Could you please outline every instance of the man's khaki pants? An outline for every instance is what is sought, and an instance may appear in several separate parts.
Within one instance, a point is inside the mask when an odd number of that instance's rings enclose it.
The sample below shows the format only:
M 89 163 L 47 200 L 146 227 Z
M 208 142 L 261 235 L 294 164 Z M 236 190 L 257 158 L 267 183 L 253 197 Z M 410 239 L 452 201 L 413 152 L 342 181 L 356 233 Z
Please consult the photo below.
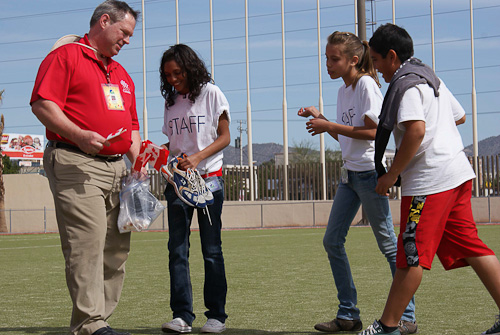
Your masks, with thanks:
M 123 159 L 111 162 L 63 148 L 46 148 L 44 155 L 44 167 L 47 174 L 54 199 L 59 232 L 65 263 L 66 281 L 73 304 L 73 309 L 70 327 L 74 335 L 89 335 L 100 328 L 109 326 L 106 321 L 112 314 L 119 300 L 125 275 L 125 263 L 128 256 L 130 244 L 130 233 L 120 234 L 117 227 L 117 220 L 119 212 L 119 195 L 121 179 L 126 173 L 126 167 Z

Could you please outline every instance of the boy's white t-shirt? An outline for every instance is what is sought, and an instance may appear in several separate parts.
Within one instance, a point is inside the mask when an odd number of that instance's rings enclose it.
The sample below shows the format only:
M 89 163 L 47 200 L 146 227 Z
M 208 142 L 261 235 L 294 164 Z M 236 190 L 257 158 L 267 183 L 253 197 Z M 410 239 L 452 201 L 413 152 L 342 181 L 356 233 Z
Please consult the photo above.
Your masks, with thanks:
M 207 83 L 202 89 L 199 96 L 196 98 L 194 103 L 190 101 L 187 95 L 179 94 L 175 99 L 175 104 L 169 107 L 165 107 L 164 116 L 164 124 L 161 131 L 168 137 L 169 141 L 170 158 L 184 153 L 189 156 L 204 149 L 215 141 L 218 136 L 217 131 L 219 123 L 219 118 L 225 111 L 230 122 L 229 104 L 226 98 L 220 89 L 211 83 Z M 223 151 L 219 152 L 201 161 L 197 167 L 198 171 L 202 174 L 218 171 L 222 167 Z
M 337 108 L 337 123 L 350 126 L 365 126 L 364 118 L 368 117 L 378 125 L 379 120 L 378 117 L 380 113 L 383 100 L 383 97 L 377 84 L 374 79 L 366 75 L 359 79 L 354 90 L 351 85 L 347 88 L 345 84 L 338 89 Z M 338 135 L 338 140 L 341 148 L 344 164 L 348 170 L 361 172 L 375 169 L 374 158 L 375 151 L 374 146 L 374 140 L 363 140 L 347 137 L 342 135 Z
M 416 120 L 425 121 L 425 135 L 415 156 L 401 174 L 402 196 L 413 196 L 434 194 L 453 189 L 467 181 L 475 178 L 475 174 L 465 154 L 462 140 L 455 122 L 465 116 L 465 111 L 443 82 L 441 81 L 439 91 L 439 97 L 435 97 L 433 89 L 428 84 L 421 84 L 407 90 L 403 96 L 398 112 L 397 125 L 393 130 L 397 148 L 399 148 L 405 132 L 405 128 L 402 122 Z

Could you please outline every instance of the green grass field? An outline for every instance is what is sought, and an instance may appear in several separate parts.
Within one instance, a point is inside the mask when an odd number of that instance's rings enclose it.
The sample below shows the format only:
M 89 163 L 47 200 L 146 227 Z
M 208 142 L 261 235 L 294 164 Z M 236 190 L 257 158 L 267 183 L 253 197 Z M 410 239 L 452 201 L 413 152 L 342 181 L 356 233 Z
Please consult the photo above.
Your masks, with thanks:
M 223 231 L 223 245 L 229 287 L 227 305 L 228 321 L 226 334 L 319 334 L 313 330 L 314 324 L 332 319 L 336 313 L 336 293 L 326 254 L 322 246 L 323 228 L 299 229 Z M 0 236 L 0 335 L 34 334 L 43 335 L 67 334 L 71 305 L 64 278 L 64 265 L 57 234 Z M 479 334 L 491 326 L 498 310 L 479 280 L 470 268 L 466 268 L 445 272 L 437 259 L 431 272 L 424 272 L 424 279 L 416 296 L 417 312 L 420 334 Z M 133 233 L 131 253 L 127 265 L 127 275 L 121 301 L 109 323 L 115 328 L 137 334 L 162 334 L 160 327 L 162 323 L 170 320 L 167 240 L 169 234 L 165 232 Z M 364 327 L 380 317 L 391 281 L 389 267 L 377 248 L 370 227 L 353 227 L 349 234 L 347 247 L 358 291 L 359 306 Z M 192 332 L 197 333 L 205 321 L 202 292 L 203 278 L 203 266 L 198 232 L 193 232 L 191 239 L 191 270 L 196 318 Z M 496 253 L 500 254 L 500 226 L 479 226 L 480 236 Z

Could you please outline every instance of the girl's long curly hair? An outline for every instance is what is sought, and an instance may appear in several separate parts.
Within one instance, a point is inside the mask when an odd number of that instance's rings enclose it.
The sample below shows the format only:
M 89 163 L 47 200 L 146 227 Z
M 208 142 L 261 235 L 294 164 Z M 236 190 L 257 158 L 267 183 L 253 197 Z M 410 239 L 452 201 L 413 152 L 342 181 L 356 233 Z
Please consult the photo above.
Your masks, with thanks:
M 203 61 L 198 56 L 195 51 L 188 46 L 183 44 L 176 44 L 164 52 L 159 70 L 160 74 L 160 91 L 165 100 L 166 108 L 175 104 L 175 98 L 178 93 L 173 86 L 169 84 L 164 74 L 163 70 L 165 63 L 174 60 L 183 71 L 187 81 L 189 90 L 188 97 L 191 102 L 194 102 L 199 95 L 203 86 L 209 82 L 213 83 L 210 73 L 207 70 Z

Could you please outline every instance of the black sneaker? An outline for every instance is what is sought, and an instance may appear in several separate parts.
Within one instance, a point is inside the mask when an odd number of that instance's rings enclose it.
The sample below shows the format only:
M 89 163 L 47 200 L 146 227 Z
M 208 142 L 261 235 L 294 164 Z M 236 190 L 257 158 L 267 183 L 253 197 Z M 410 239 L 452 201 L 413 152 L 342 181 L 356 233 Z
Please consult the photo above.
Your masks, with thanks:
M 375 334 L 382 335 L 401 335 L 399 329 L 397 329 L 389 333 L 385 331 L 384 330 L 381 325 L 376 319 L 373 324 L 369 326 L 363 331 L 357 334 L 360 335 L 377 335 Z
M 492 327 L 481 334 L 482 335 L 500 335 L 500 314 L 496 316 L 496 321 Z

